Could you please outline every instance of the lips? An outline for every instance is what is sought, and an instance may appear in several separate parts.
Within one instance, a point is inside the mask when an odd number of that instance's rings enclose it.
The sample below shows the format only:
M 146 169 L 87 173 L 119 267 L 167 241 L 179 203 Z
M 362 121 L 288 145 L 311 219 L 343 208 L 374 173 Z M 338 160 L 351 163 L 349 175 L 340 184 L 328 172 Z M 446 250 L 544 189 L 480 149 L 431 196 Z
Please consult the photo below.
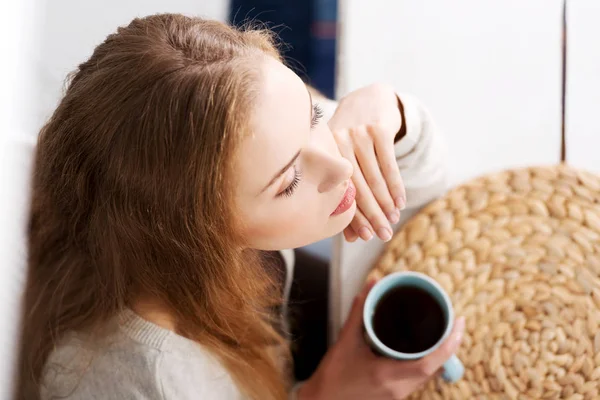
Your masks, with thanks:
M 354 185 L 350 179 L 349 183 L 347 188 L 341 201 L 331 215 L 332 216 L 338 215 L 348 210 L 352 205 L 355 199 L 356 193 L 356 189 Z

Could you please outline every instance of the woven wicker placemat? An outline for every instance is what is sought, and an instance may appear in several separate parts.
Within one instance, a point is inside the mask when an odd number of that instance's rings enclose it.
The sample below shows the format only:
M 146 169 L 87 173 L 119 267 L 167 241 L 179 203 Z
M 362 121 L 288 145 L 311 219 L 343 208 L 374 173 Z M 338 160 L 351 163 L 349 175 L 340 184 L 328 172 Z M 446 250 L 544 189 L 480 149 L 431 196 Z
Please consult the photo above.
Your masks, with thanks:
M 379 277 L 395 271 L 410 270 L 422 272 L 436 279 L 451 296 L 457 315 L 466 316 L 466 333 L 458 354 L 466 368 L 465 377 L 455 385 L 432 379 L 413 399 L 599 399 L 600 363 L 600 177 L 562 165 L 552 167 L 522 169 L 485 176 L 453 189 L 444 197 L 428 205 L 405 225 L 390 242 L 370 275 Z

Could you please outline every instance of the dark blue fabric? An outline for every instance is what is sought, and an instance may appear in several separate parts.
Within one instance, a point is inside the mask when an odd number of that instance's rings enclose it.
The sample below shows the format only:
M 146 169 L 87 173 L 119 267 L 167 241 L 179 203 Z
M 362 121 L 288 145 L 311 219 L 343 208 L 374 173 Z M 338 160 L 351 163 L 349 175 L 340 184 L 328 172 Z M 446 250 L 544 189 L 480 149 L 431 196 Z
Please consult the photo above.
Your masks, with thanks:
M 312 54 L 310 74 L 312 84 L 330 98 L 334 98 L 335 84 L 335 65 L 336 43 L 337 4 L 337 0 L 313 0 L 315 13 L 312 25 L 312 35 L 311 40 L 312 46 Z
M 286 63 L 308 83 L 312 85 L 329 97 L 333 97 L 334 93 L 335 55 L 335 28 L 337 13 L 337 0 L 231 0 L 230 22 L 236 25 L 240 25 L 249 20 L 260 21 L 276 31 L 286 45 L 282 48 Z

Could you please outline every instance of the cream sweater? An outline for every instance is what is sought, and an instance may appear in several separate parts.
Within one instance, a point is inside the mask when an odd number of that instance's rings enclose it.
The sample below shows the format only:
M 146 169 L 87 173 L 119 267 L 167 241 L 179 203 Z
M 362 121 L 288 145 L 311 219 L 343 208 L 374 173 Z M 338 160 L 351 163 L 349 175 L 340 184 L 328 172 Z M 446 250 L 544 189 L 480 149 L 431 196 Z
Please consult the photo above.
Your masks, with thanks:
M 43 380 L 42 399 L 61 398 L 83 400 L 141 399 L 196 400 L 233 400 L 243 398 L 226 371 L 210 353 L 194 342 L 142 319 L 130 310 L 126 310 L 115 319 L 115 330 L 101 343 L 94 343 L 93 350 L 87 347 L 77 334 L 69 335 L 51 354 L 45 368 Z M 407 192 L 407 208 L 419 207 L 442 193 L 446 189 L 445 147 L 427 111 L 416 99 L 407 95 L 400 95 L 404 110 L 407 133 L 396 145 L 396 154 Z M 293 252 L 283 251 L 288 271 L 284 293 L 288 297 L 293 267 Z M 331 116 L 335 108 L 335 102 L 325 102 L 324 107 L 327 115 Z M 296 394 L 290 393 L 290 399 Z

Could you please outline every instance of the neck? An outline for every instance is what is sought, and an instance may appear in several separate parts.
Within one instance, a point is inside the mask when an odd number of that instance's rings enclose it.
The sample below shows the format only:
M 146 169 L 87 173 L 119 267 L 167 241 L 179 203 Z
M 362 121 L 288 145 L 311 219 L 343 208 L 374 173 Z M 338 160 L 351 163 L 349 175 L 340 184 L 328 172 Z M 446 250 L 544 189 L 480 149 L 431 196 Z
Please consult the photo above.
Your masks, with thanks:
M 168 330 L 175 331 L 176 327 L 174 318 L 172 316 L 161 302 L 147 296 L 139 296 L 131 305 L 131 310 L 144 319 Z

